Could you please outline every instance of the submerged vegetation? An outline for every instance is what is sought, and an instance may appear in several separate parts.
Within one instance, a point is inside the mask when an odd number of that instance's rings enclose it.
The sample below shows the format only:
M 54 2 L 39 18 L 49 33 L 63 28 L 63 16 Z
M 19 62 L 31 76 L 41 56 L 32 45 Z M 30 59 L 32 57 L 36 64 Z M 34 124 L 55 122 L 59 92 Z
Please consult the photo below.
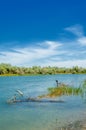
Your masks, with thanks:
M 83 97 L 86 96 L 86 80 L 85 80 L 80 87 L 76 88 L 72 86 L 61 83 L 58 87 L 54 87 L 48 88 L 48 94 L 42 95 L 38 97 L 40 98 L 45 98 L 43 97 L 50 98 L 57 97 L 65 95 L 67 96 L 70 95 L 79 95 Z
M 48 66 L 48 67 L 35 66 L 29 67 L 21 67 L 13 66 L 9 64 L 5 64 L 4 63 L 0 64 L 0 75 L 7 75 L 5 76 L 12 75 L 34 75 L 41 74 L 39 75 L 44 74 L 44 75 L 47 74 L 86 74 L 86 68 L 84 68 L 76 66 L 71 68 L 64 68 L 66 67 L 60 68 L 55 66 L 55 67 Z M 58 67 L 58 64 L 57 65 Z

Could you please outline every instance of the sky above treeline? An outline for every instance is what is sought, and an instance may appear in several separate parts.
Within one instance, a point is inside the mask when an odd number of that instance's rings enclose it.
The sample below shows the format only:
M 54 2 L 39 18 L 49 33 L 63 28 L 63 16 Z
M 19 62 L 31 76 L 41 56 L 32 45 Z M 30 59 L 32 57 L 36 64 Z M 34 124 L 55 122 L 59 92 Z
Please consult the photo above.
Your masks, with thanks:
M 0 63 L 9 63 L 13 65 L 19 66 L 23 66 L 27 67 L 32 66 L 50 66 L 67 67 L 71 67 L 75 66 L 86 67 L 86 0 L 34 0 L 2 0 L 4 1 L 0 1 Z

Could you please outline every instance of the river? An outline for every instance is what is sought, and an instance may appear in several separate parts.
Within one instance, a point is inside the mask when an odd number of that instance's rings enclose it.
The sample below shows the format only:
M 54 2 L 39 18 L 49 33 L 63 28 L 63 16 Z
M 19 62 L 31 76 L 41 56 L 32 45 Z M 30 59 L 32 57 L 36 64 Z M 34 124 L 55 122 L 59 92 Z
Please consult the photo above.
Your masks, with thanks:
M 17 89 L 19 89 L 24 93 L 24 97 L 20 97 L 18 98 L 36 97 L 43 94 L 47 93 L 47 88 L 56 86 L 56 84 L 55 80 L 57 80 L 60 82 L 61 82 L 72 85 L 72 86 L 76 87 L 80 86 L 82 82 L 86 79 L 86 75 L 84 74 L 60 74 L 56 75 L 52 75 L 32 76 L 8 76 L 0 77 L 0 130 L 60 130 L 60 128 L 64 127 L 65 130 L 66 125 L 68 128 L 70 124 L 75 124 L 75 122 L 80 122 L 77 127 L 76 130 L 79 130 L 79 124 L 83 122 L 85 122 L 86 116 L 86 103 L 85 99 L 83 100 L 81 96 L 65 96 L 59 97 L 56 99 L 63 100 L 65 101 L 62 103 L 53 103 L 31 102 L 25 102 L 19 103 L 7 104 L 7 102 L 6 101 L 12 97 L 16 92 Z

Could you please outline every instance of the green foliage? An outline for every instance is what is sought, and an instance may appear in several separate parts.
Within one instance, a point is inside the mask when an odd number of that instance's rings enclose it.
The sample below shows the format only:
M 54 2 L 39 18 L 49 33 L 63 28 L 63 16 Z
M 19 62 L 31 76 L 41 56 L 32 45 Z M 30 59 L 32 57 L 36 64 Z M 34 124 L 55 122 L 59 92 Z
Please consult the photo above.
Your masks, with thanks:
M 81 86 L 77 88 L 74 87 L 69 85 L 63 84 L 62 84 L 57 87 L 52 88 L 48 88 L 48 96 L 53 97 L 65 95 L 81 95 L 83 98 L 85 96 L 86 98 L 86 80 L 84 80 Z
M 61 68 L 48 66 L 48 67 L 33 66 L 31 67 L 23 67 L 11 66 L 10 64 L 6 64 L 2 63 L 1 65 L 0 63 L 0 75 L 13 75 L 11 74 L 16 75 L 14 74 L 19 75 L 33 75 L 40 74 L 44 75 L 47 74 L 51 75 L 54 74 L 79 74 L 77 73 L 82 74 L 86 73 L 86 68 L 81 68 L 80 66 L 80 68 L 77 66 L 76 66 L 72 68 L 64 68 L 66 67 Z
M 86 99 L 86 80 L 85 80 L 80 87 L 76 88 L 72 86 L 64 84 L 63 83 L 58 86 L 59 87 L 54 87 L 48 88 L 48 94 L 42 95 L 38 97 L 42 98 L 47 97 L 45 98 L 49 97 L 47 98 L 57 97 L 65 95 L 67 96 L 70 95 L 79 95 L 84 98 L 85 97 Z

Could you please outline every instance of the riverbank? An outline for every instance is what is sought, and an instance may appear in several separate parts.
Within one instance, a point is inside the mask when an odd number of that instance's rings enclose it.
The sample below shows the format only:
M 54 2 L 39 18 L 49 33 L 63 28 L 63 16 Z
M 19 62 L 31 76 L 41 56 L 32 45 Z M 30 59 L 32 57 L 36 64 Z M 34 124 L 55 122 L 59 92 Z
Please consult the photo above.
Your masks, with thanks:
M 72 73 L 57 73 L 57 74 L 0 74 L 0 77 L 5 77 L 5 76 L 8 76 L 9 77 L 9 76 L 43 76 L 46 75 L 47 77 L 48 75 L 58 75 L 59 74 L 59 75 L 64 75 L 67 74 L 67 75 L 71 75 Z M 77 73 L 77 74 L 83 75 L 83 73 Z M 85 74 L 85 73 L 84 74 Z

